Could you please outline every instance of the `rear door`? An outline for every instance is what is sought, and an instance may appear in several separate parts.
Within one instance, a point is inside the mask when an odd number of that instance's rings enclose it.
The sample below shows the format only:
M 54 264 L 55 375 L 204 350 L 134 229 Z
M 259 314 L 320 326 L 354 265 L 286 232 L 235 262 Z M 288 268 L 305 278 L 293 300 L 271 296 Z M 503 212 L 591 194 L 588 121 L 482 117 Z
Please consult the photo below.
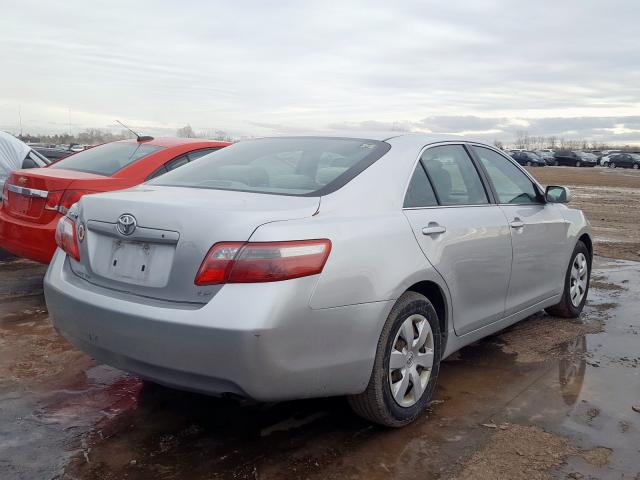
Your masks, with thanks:
M 618 165 L 620 166 L 627 167 L 631 167 L 632 165 L 631 156 L 628 154 L 623 154 L 618 156 L 617 161 Z
M 452 298 L 452 316 L 455 329 L 459 336 L 498 320 L 503 316 L 511 266 L 511 242 L 509 228 L 502 210 L 492 202 L 492 198 L 484 186 L 479 173 L 466 148 L 461 144 L 450 144 L 426 148 L 416 166 L 405 199 L 404 212 L 426 257 L 445 280 Z
M 509 159 L 494 150 L 480 146 L 474 146 L 473 150 L 491 182 L 494 193 L 510 227 L 513 250 L 513 259 L 505 315 L 509 315 L 538 303 L 560 292 L 563 284 L 562 279 L 567 266 L 566 245 L 569 224 L 564 218 L 558 205 L 546 203 L 539 189 L 529 177 Z

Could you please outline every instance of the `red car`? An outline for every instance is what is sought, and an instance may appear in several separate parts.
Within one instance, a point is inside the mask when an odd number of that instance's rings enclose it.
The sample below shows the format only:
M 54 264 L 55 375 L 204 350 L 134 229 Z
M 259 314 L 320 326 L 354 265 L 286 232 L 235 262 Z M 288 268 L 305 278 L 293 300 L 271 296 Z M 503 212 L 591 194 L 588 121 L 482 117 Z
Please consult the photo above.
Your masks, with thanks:
M 44 168 L 14 171 L 4 185 L 0 215 L 0 246 L 13 254 L 44 263 L 49 263 L 56 249 L 54 236 L 58 221 L 79 198 L 86 194 L 116 190 L 132 187 L 174 169 L 202 156 L 229 145 L 229 142 L 174 138 L 145 139 L 149 137 L 140 140 L 128 140 L 108 143 L 77 153 Z

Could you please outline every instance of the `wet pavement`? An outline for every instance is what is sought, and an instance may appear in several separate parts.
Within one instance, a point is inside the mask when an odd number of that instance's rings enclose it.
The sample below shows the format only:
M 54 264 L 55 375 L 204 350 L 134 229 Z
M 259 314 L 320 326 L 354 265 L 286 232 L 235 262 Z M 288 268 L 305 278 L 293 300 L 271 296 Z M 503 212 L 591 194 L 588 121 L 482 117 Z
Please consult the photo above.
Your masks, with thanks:
M 640 263 L 598 259 L 588 305 L 579 322 L 552 318 L 541 313 L 500 334 L 463 349 L 444 363 L 432 406 L 416 423 L 400 430 L 389 430 L 369 425 L 353 415 L 343 399 L 337 398 L 269 404 L 257 404 L 219 399 L 166 389 L 94 362 L 60 338 L 49 324 L 42 294 L 43 266 L 20 260 L 0 263 L 0 479 L 128 479 L 352 478 L 587 478 L 640 479 L 640 414 L 632 409 L 640 400 Z

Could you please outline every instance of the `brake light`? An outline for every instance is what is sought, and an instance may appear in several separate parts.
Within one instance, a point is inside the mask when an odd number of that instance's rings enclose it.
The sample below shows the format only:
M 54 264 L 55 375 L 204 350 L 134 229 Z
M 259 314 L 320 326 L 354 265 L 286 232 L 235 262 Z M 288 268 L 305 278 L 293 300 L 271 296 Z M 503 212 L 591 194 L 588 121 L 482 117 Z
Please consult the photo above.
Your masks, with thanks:
M 80 262 L 80 255 L 76 232 L 76 226 L 74 221 L 68 217 L 62 217 L 59 221 L 56 228 L 55 237 L 56 244 L 65 252 L 76 260 Z
M 331 250 L 331 243 L 327 238 L 317 240 L 308 240 L 277 242 L 223 242 L 215 244 L 207 254 L 199 269 L 194 282 L 197 285 L 210 285 L 228 283 L 251 283 L 279 281 L 313 275 L 321 273 Z
M 64 191 L 50 191 L 45 205 L 45 209 L 57 211 L 63 214 L 66 214 L 71 206 L 75 203 L 79 201 L 81 197 L 87 194 L 96 193 L 96 191 L 84 190 L 68 190 Z

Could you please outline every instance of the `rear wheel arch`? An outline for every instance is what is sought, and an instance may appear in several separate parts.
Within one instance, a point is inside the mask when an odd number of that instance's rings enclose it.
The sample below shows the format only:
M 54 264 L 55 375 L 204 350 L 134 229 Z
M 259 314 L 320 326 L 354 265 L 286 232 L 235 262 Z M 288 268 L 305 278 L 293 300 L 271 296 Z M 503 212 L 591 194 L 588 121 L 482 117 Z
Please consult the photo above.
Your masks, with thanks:
M 407 291 L 411 291 L 422 294 L 431 302 L 436 312 L 439 321 L 442 340 L 442 352 L 445 352 L 448 335 L 448 331 L 449 307 L 447 303 L 446 297 L 441 287 L 436 283 L 432 281 L 421 281 L 408 288 Z

